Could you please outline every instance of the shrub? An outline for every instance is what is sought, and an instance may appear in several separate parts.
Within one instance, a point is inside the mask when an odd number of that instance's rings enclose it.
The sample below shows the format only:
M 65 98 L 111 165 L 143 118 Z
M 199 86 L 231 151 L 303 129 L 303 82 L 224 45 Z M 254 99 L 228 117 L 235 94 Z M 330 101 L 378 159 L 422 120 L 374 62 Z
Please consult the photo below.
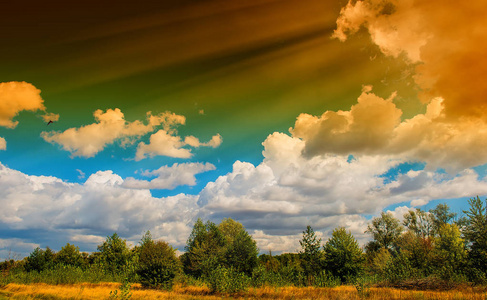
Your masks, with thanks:
M 232 267 L 228 268 L 222 266 L 218 266 L 206 279 L 206 283 L 207 282 L 211 291 L 221 293 L 228 294 L 232 294 L 245 291 L 248 287 L 250 283 L 250 278 L 245 275 L 244 273 L 238 272 Z
M 137 273 L 139 277 L 139 281 L 144 287 L 169 289 L 172 287 L 174 279 L 181 270 L 181 266 L 179 261 L 175 254 L 175 251 L 168 243 L 160 241 L 155 242 L 149 241 L 141 245 L 139 252 L 139 265 L 137 269 Z
M 54 253 L 48 246 L 45 251 L 38 247 L 26 258 L 25 269 L 27 272 L 35 271 L 39 272 L 52 267 L 54 264 Z

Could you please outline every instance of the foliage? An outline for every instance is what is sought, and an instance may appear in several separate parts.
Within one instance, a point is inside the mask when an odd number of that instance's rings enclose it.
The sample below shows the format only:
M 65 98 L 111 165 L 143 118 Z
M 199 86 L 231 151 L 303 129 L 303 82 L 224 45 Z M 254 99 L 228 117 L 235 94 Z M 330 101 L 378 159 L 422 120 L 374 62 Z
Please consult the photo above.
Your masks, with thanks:
M 35 271 L 40 272 L 47 269 L 52 268 L 54 264 L 54 256 L 55 254 L 48 246 L 45 251 L 38 247 L 27 257 L 26 262 L 24 267 L 26 271 L 30 272 L 31 271 Z
M 324 247 L 325 257 L 325 262 L 326 269 L 331 271 L 333 275 L 339 277 L 342 282 L 354 278 L 362 271 L 364 259 L 363 253 L 358 243 L 351 233 L 346 231 L 342 226 L 333 231 L 332 236 L 326 243 Z
M 206 279 L 212 292 L 215 292 L 227 294 L 232 294 L 242 292 L 246 290 L 250 284 L 250 278 L 243 273 L 239 272 L 233 268 L 227 268 L 223 266 L 218 266 Z
M 302 262 L 303 268 L 305 272 L 308 277 L 314 276 L 320 273 L 323 267 L 323 254 L 321 250 L 321 239 L 317 238 L 317 237 L 313 229 L 308 225 L 305 231 L 303 231 L 303 238 L 299 242 L 302 248 L 301 253 L 303 261 Z
M 399 253 L 397 256 L 393 257 L 393 259 L 388 262 L 384 271 L 383 279 L 384 279 L 390 283 L 393 284 L 413 278 L 415 278 L 417 273 L 416 271 L 412 266 L 407 256 L 403 253 Z
M 225 244 L 225 237 L 214 223 L 209 221 L 205 225 L 200 218 L 198 219 L 195 224 L 185 247 L 186 252 L 182 257 L 183 264 L 185 273 L 196 277 L 200 277 L 204 275 L 208 275 L 221 263 Z
M 403 228 L 400 224 L 398 219 L 394 218 L 394 216 L 390 213 L 382 212 L 380 217 L 373 218 L 372 222 L 368 226 L 368 227 L 365 233 L 371 233 L 373 237 L 374 241 L 372 243 L 373 247 L 369 246 L 369 249 L 377 250 L 381 248 L 384 248 L 392 251 L 395 247 L 396 242 L 400 236 L 403 230 Z
M 426 212 L 418 208 L 414 210 L 409 210 L 408 213 L 404 214 L 404 218 L 403 225 L 415 234 L 423 238 L 428 238 L 433 235 L 434 222 L 434 217 L 432 213 Z
M 452 223 L 455 218 L 456 218 L 457 214 L 450 211 L 449 205 L 445 204 L 438 204 L 435 208 L 430 210 L 431 217 L 433 225 L 433 231 L 436 236 L 438 234 L 440 229 L 443 225 Z
M 102 265 L 104 269 L 113 274 L 119 274 L 125 272 L 129 269 L 131 261 L 132 261 L 131 252 L 127 246 L 126 240 L 120 238 L 116 232 L 112 236 L 108 236 L 104 242 L 96 248 L 100 251 L 100 255 L 98 257 L 98 263 Z
M 402 255 L 406 256 L 412 268 L 419 270 L 425 277 L 433 273 L 433 259 L 435 243 L 435 239 L 431 237 L 426 237 L 424 238 L 420 235 L 415 234 L 413 231 L 409 230 L 401 236 L 397 241 L 397 245 L 400 250 Z
M 454 277 L 456 273 L 460 274 L 466 264 L 467 252 L 463 240 L 460 236 L 460 232 L 458 228 L 454 223 L 453 225 L 447 224 L 443 224 L 438 230 L 438 237 L 436 238 L 435 255 L 436 260 L 435 265 L 441 268 L 439 274 L 442 279 L 450 279 Z
M 233 268 L 238 272 L 243 272 L 249 276 L 252 274 L 252 270 L 257 264 L 257 259 L 258 249 L 255 242 L 252 238 L 245 230 L 243 225 L 231 219 L 224 219 L 218 226 L 209 221 L 205 224 L 199 219 L 198 219 L 187 242 L 186 248 L 186 252 L 181 259 L 183 263 L 185 273 L 196 277 L 207 276 L 219 266 L 224 266 L 228 268 Z
M 110 291 L 109 298 L 110 300 L 114 300 L 118 299 L 123 300 L 129 300 L 132 296 L 131 289 L 131 285 L 127 278 L 125 278 L 122 282 L 120 286 L 119 290 Z
M 77 267 L 81 267 L 85 265 L 85 261 L 77 246 L 67 243 L 60 251 L 56 253 L 54 260 L 55 263 L 67 266 L 68 265 Z
M 140 283 L 145 287 L 170 289 L 172 287 L 174 279 L 181 270 L 180 260 L 175 256 L 175 251 L 167 242 L 157 241 L 156 242 L 142 239 L 142 244 L 139 250 L 139 260 L 137 269 L 137 273 L 139 276 Z
M 463 234 L 469 244 L 470 248 L 469 259 L 471 267 L 476 269 L 483 273 L 487 273 L 487 198 L 485 203 L 481 201 L 478 196 L 475 198 L 471 198 L 468 202 L 470 206 L 469 211 L 462 211 L 466 216 L 466 225 L 463 230 Z
M 238 272 L 243 272 L 247 275 L 250 276 L 254 267 L 257 265 L 257 261 L 258 249 L 255 242 L 245 229 L 243 225 L 229 218 L 223 220 L 218 226 L 218 228 L 224 237 L 225 240 L 225 244 L 223 252 L 223 262 L 227 268 L 231 267 L 235 268 Z

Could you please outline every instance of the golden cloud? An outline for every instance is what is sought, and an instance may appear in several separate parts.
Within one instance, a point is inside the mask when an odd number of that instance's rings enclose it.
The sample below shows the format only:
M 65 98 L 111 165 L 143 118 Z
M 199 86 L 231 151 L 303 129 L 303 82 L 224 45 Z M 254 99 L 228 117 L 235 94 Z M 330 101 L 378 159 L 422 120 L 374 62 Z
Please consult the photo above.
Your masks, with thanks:
M 18 113 L 25 110 L 30 111 L 45 110 L 44 101 L 40 95 L 41 91 L 31 84 L 26 82 L 4 82 L 0 83 L 0 126 L 11 128 L 15 128 L 19 122 L 12 119 L 19 114 Z
M 426 103 L 437 97 L 443 97 L 444 113 L 447 118 L 455 118 L 475 116 L 479 117 L 484 115 L 487 107 L 487 85 L 483 82 L 487 74 L 487 24 L 485 20 L 486 1 L 468 1 L 447 3 L 439 0 L 428 1 L 410 0 L 364 0 L 362 1 L 350 1 L 341 11 L 334 37 L 344 41 L 363 26 L 368 30 L 374 43 L 378 45 L 384 54 L 396 57 L 403 53 L 413 63 L 417 63 L 415 81 L 421 89 L 420 97 Z
M 71 152 L 73 156 L 92 157 L 104 149 L 106 145 L 113 143 L 119 139 L 121 142 L 122 146 L 133 144 L 137 139 L 146 134 L 155 130 L 156 127 L 161 125 L 169 131 L 173 131 L 172 127 L 178 125 L 185 123 L 185 117 L 169 112 L 165 112 L 155 116 L 148 112 L 147 117 L 147 125 L 138 120 L 132 122 L 128 122 L 124 119 L 124 115 L 119 108 L 114 109 L 108 109 L 105 113 L 101 110 L 97 110 L 93 113 L 96 122 L 79 128 L 70 128 L 62 132 L 42 132 L 41 136 L 47 141 L 51 143 L 56 143 L 62 146 L 64 150 Z
M 352 106 L 351 111 L 328 111 L 319 117 L 303 114 L 298 117 L 294 127 L 289 129 L 293 136 L 301 139 L 306 143 L 303 152 L 306 156 L 314 156 L 328 153 L 362 155 L 383 155 L 398 156 L 402 159 L 426 162 L 430 168 L 442 167 L 448 170 L 455 171 L 487 163 L 487 152 L 478 150 L 487 148 L 487 123 L 481 119 L 473 117 L 454 120 L 447 118 L 443 98 L 435 98 L 428 105 L 425 113 L 417 115 L 410 119 L 401 121 L 402 112 L 392 102 L 394 95 L 386 99 L 381 98 L 372 93 L 367 86 L 358 99 L 358 104 Z

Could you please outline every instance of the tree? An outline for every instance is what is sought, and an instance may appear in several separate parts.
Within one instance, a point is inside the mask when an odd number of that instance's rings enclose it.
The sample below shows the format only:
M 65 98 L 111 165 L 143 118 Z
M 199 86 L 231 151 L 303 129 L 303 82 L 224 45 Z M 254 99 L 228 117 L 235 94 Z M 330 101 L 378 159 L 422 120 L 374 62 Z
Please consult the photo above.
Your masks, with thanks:
M 208 221 L 205 225 L 202 220 L 198 219 L 195 223 L 185 248 L 186 252 L 181 258 L 183 263 L 185 272 L 194 276 L 199 277 L 203 275 L 209 275 L 217 266 L 232 267 L 238 272 L 243 272 L 250 276 L 257 262 L 258 249 L 255 242 L 245 229 L 242 224 L 231 219 L 224 219 L 218 226 L 212 222 Z
M 404 218 L 403 225 L 418 236 L 422 238 L 428 238 L 433 235 L 433 230 L 434 226 L 432 213 L 426 212 L 418 208 L 414 210 L 409 210 L 408 213 L 404 214 Z
M 222 261 L 223 253 L 226 240 L 222 233 L 214 223 L 208 220 L 205 225 L 202 220 L 198 219 L 195 224 L 185 247 L 186 253 L 181 258 L 185 272 L 194 276 L 199 277 L 210 274 Z
M 463 233 L 470 247 L 469 258 L 472 267 L 477 269 L 483 272 L 487 272 L 487 206 L 482 202 L 478 196 L 476 198 L 472 198 L 468 200 L 470 207 L 468 211 L 462 211 L 466 216 L 466 224 L 463 230 Z M 487 198 L 485 203 L 487 204 Z
M 449 224 L 456 218 L 457 214 L 450 211 L 449 205 L 445 204 L 439 204 L 434 208 L 429 211 L 431 215 L 432 219 L 433 227 L 434 234 L 436 235 L 440 229 L 444 224 Z
M 233 239 L 232 243 L 228 244 L 224 253 L 224 261 L 227 268 L 233 267 L 237 272 L 242 272 L 251 277 L 252 272 L 254 268 L 257 264 L 257 256 L 259 251 L 256 245 L 256 243 L 248 233 L 242 228 Z
M 444 277 L 451 278 L 452 274 L 457 273 L 462 269 L 466 262 L 467 254 L 464 243 L 457 225 L 448 223 L 442 225 L 438 230 L 438 234 L 435 240 L 435 246 L 436 266 L 440 268 L 439 273 Z
M 63 247 L 62 247 L 60 251 L 55 255 L 54 261 L 56 264 L 69 265 L 80 267 L 84 265 L 85 261 L 77 246 L 68 243 Z
M 362 271 L 364 259 L 363 253 L 358 243 L 351 233 L 346 231 L 344 227 L 339 227 L 334 230 L 331 237 L 324 246 L 325 257 L 324 261 L 326 269 L 330 271 L 335 276 L 340 278 L 343 282 L 355 278 Z
M 34 271 L 40 272 L 47 269 L 52 268 L 54 264 L 54 257 L 55 253 L 48 247 L 46 247 L 46 250 L 42 250 L 41 248 L 37 247 L 30 254 L 26 259 L 25 270 L 29 272 Z
M 126 240 L 120 238 L 116 232 L 112 236 L 108 236 L 104 242 L 96 248 L 101 252 L 98 258 L 103 265 L 106 270 L 115 274 L 119 273 L 125 269 L 128 265 L 131 260 L 131 254 L 129 248 L 127 247 Z
M 179 260 L 176 256 L 175 251 L 168 243 L 161 241 L 153 241 L 149 231 L 143 236 L 139 250 L 139 260 L 136 273 L 139 274 L 140 282 L 144 287 L 157 288 L 164 288 L 168 289 L 172 287 L 174 279 L 181 270 L 181 264 Z
M 321 272 L 323 263 L 323 254 L 321 251 L 321 239 L 317 237 L 313 229 L 308 225 L 305 231 L 303 231 L 303 238 L 299 242 L 302 248 L 301 253 L 303 259 L 302 264 L 306 275 L 312 275 L 314 276 Z
M 400 224 L 398 219 L 394 218 L 394 216 L 390 213 L 382 212 L 380 217 L 375 217 L 369 225 L 365 233 L 371 233 L 374 239 L 371 243 L 375 246 L 368 246 L 367 249 L 377 249 L 384 248 L 392 252 L 398 237 L 402 234 L 403 228 Z

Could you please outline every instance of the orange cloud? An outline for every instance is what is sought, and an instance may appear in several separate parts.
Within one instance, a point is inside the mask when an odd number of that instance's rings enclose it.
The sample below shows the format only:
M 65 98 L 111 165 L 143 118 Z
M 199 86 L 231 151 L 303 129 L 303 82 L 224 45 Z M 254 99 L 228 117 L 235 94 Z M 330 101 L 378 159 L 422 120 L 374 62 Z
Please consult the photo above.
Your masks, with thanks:
M 6 82 L 0 83 L 0 126 L 11 128 L 15 128 L 19 122 L 12 119 L 19 114 L 18 113 L 25 110 L 30 111 L 45 110 L 44 101 L 40 95 L 41 91 L 31 84 L 26 82 Z
M 0 137 L 0 150 L 6 150 L 6 140 L 4 138 Z
M 485 21 L 486 1 L 467 1 L 446 3 L 439 0 L 426 1 L 412 0 L 365 0 L 363 1 L 350 1 L 341 11 L 334 36 L 343 41 L 362 26 L 368 29 L 373 42 L 378 45 L 384 54 L 396 57 L 403 53 L 412 63 L 417 63 L 415 81 L 421 89 L 420 98 L 427 103 L 436 97 L 443 97 L 444 113 L 447 118 L 454 118 L 476 116 L 484 116 L 487 106 L 487 85 L 483 82 L 487 74 L 487 25 Z
M 156 127 L 162 125 L 167 131 L 172 132 L 172 127 L 178 125 L 185 123 L 185 117 L 169 112 L 165 112 L 155 116 L 149 112 L 147 115 L 147 125 L 138 120 L 132 122 L 128 122 L 124 119 L 124 115 L 119 108 L 115 109 L 109 109 L 105 112 L 98 110 L 94 112 L 95 123 L 77 128 L 72 128 L 68 129 L 63 132 L 42 132 L 41 136 L 47 141 L 51 143 L 56 143 L 62 146 L 64 150 L 71 152 L 73 156 L 92 157 L 105 148 L 105 146 L 120 139 L 122 146 L 134 143 L 137 139 L 146 134 L 153 131 Z
M 447 118 L 443 98 L 435 98 L 428 104 L 426 112 L 403 121 L 400 119 L 402 112 L 392 102 L 394 95 L 387 99 L 383 99 L 373 94 L 367 86 L 358 99 L 358 104 L 352 106 L 351 111 L 328 111 L 319 117 L 303 114 L 298 117 L 294 127 L 289 129 L 293 136 L 301 139 L 306 143 L 302 153 L 308 156 L 315 156 L 330 153 L 338 154 L 369 155 L 387 155 L 404 159 L 426 162 L 430 168 L 442 167 L 448 170 L 455 171 L 487 163 L 487 152 L 478 150 L 487 147 L 487 124 L 479 118 L 461 118 L 454 120 Z

